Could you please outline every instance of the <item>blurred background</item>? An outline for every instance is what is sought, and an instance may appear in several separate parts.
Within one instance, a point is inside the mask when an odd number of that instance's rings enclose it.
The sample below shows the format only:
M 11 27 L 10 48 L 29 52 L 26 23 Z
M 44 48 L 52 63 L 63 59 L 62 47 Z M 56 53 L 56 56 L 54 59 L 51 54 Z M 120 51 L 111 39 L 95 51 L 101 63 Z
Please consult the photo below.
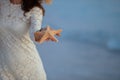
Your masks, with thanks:
M 60 40 L 59 41 L 58 43 L 51 42 L 47 42 L 40 45 L 36 44 L 41 56 L 47 74 L 48 80 L 120 80 L 120 0 L 53 0 L 53 1 L 52 5 L 44 5 L 46 12 L 43 22 L 43 26 L 49 25 L 53 28 L 56 29 L 63 29 L 62 36 L 60 37 L 56 37 Z

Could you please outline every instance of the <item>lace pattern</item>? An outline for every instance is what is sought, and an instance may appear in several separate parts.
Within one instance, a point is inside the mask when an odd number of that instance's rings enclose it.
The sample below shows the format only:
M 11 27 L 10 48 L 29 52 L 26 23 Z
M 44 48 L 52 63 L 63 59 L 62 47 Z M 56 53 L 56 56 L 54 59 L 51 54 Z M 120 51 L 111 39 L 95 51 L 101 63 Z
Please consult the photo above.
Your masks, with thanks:
M 37 8 L 38 7 L 33 8 L 30 12 L 26 13 L 26 18 L 23 14 L 23 11 L 21 10 L 20 5 L 14 5 L 9 2 L 9 0 L 0 0 L 0 46 L 0 80 L 46 80 L 46 76 L 42 62 L 37 50 L 36 51 L 36 47 L 31 39 L 30 40 L 29 33 L 30 26 L 33 32 L 41 28 L 42 18 L 42 13 L 41 9 Z
M 35 7 L 27 14 L 27 18 L 31 17 L 30 18 L 31 23 L 31 27 L 33 31 L 34 32 L 35 32 L 41 29 L 42 19 L 43 16 L 42 11 L 40 8 L 36 7 Z

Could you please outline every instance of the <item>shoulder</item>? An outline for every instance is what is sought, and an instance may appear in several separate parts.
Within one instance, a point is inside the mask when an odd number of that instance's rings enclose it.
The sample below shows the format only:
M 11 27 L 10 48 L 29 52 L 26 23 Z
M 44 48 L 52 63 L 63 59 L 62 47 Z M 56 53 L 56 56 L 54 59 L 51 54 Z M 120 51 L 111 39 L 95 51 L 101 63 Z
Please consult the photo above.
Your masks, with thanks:
M 25 13 L 27 19 L 28 19 L 33 15 L 43 15 L 42 9 L 38 7 L 33 7 L 35 8 L 32 8 L 29 12 Z
M 43 13 L 41 8 L 37 7 L 35 7 L 31 9 L 30 12 L 34 14 L 35 13 L 43 14 L 41 13 Z

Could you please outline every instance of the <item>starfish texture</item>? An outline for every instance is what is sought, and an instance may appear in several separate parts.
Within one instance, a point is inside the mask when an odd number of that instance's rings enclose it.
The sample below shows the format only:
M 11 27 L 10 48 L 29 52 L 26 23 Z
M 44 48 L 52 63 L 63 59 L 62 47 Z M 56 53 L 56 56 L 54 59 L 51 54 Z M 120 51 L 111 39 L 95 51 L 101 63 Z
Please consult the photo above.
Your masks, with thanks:
M 62 34 L 59 34 L 63 31 L 61 29 L 55 30 L 51 28 L 48 26 L 46 28 L 37 33 L 39 36 L 40 37 L 34 40 L 40 43 L 44 43 L 42 42 L 50 40 L 53 41 L 58 42 L 57 37 L 56 39 L 55 35 L 60 36 Z

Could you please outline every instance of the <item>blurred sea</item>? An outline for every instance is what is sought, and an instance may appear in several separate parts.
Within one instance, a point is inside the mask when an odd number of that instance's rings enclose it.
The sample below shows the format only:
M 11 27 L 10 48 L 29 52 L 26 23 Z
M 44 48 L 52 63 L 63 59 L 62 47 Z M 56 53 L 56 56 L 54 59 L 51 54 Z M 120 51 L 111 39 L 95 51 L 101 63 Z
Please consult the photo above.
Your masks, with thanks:
M 56 29 L 60 29 L 59 28 L 63 29 L 62 35 L 59 39 L 59 43 L 47 42 L 40 45 L 36 44 L 42 58 L 46 71 L 48 78 L 48 80 L 120 80 L 120 0 L 74 0 L 76 1 L 70 0 L 54 0 L 52 5 L 48 6 L 49 5 L 44 5 L 44 6 L 46 10 L 46 14 L 44 17 L 43 26 L 47 25 L 48 24 L 52 27 Z

